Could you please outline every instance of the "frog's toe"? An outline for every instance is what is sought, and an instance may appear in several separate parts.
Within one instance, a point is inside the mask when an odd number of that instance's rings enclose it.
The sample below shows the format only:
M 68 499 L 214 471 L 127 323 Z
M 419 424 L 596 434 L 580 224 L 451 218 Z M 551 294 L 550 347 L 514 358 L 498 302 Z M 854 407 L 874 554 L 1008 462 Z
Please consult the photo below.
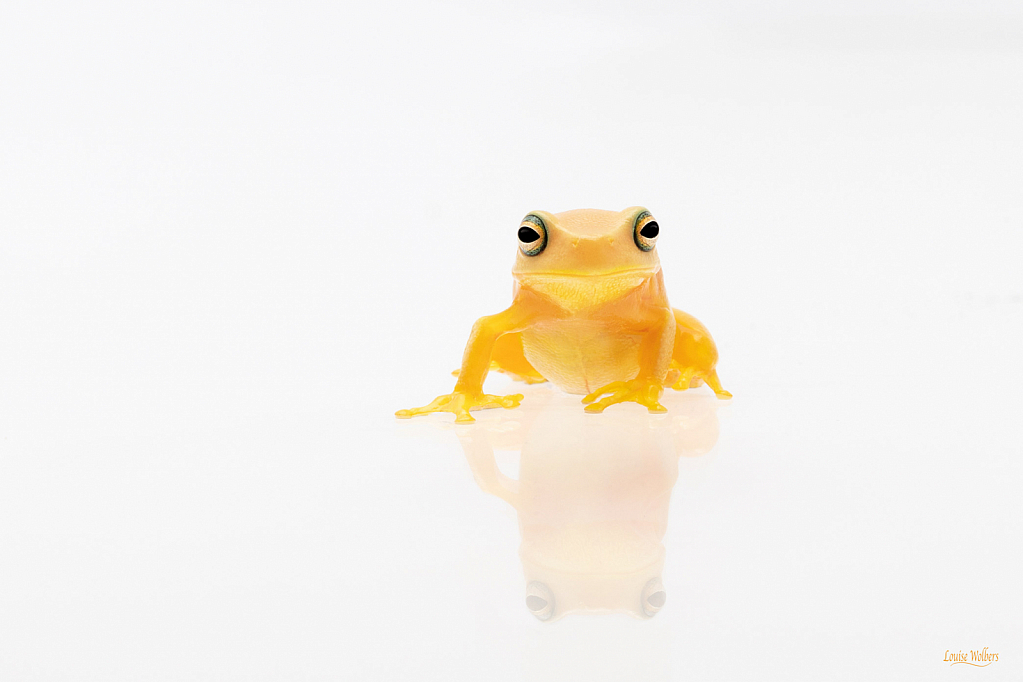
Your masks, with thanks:
M 623 401 L 625 398 L 627 391 L 623 390 L 617 392 L 598 401 L 588 405 L 583 409 L 588 413 L 601 413 L 608 407 Z
M 515 394 L 503 396 L 483 394 L 473 400 L 463 409 L 456 412 L 455 423 L 471 423 L 476 420 L 469 414 L 470 410 L 475 411 L 480 410 L 501 408 L 510 409 L 518 407 L 524 397 L 522 394 Z
M 515 394 L 503 396 L 484 394 L 478 404 L 470 409 L 485 409 L 502 408 L 511 409 L 519 406 L 524 397 L 522 394 Z
M 585 404 L 591 404 L 603 395 L 610 393 L 616 393 L 625 388 L 627 382 L 619 381 L 608 384 L 585 396 L 581 401 Z
M 451 395 L 443 395 L 435 398 L 432 402 L 425 406 L 399 410 L 395 412 L 395 416 L 399 418 L 409 418 L 420 415 L 441 411 L 451 402 Z
M 683 391 L 696 386 L 694 379 L 696 372 L 696 368 L 688 368 L 680 369 L 677 377 L 671 385 L 671 388 L 678 391 Z
M 430 409 L 429 405 L 424 407 L 405 409 L 399 410 L 395 412 L 395 417 L 405 419 L 421 415 L 439 411 L 439 408 Z
M 705 380 L 707 384 L 715 393 L 718 399 L 722 399 L 723 400 L 732 398 L 732 394 L 724 389 L 717 374 L 716 369 L 713 369 L 705 375 Z
M 583 398 L 582 402 L 588 406 L 584 410 L 589 413 L 600 413 L 609 406 L 624 402 L 636 402 L 646 407 L 650 413 L 662 413 L 668 410 L 658 402 L 663 389 L 660 383 L 654 381 L 640 380 L 632 380 L 627 382 L 614 382 L 603 387 Z M 600 398 L 603 394 L 607 397 Z
M 485 394 L 469 394 L 456 391 L 455 393 L 439 396 L 427 406 L 408 409 L 398 410 L 394 415 L 399 418 L 410 418 L 414 416 L 436 412 L 447 412 L 455 415 L 455 423 L 470 423 L 476 420 L 469 414 L 470 410 L 476 410 L 498 408 L 511 408 L 518 407 L 523 398 L 523 394 L 515 394 L 504 396 L 500 396 Z
M 663 389 L 659 384 L 650 384 L 639 388 L 635 401 L 644 406 L 652 413 L 664 413 L 668 410 L 658 401 Z

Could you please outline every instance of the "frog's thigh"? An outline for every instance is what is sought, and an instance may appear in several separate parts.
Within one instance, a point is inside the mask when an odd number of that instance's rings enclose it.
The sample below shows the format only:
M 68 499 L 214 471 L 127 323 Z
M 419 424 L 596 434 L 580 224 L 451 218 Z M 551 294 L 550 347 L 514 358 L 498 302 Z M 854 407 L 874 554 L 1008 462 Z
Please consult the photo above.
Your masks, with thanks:
M 498 365 L 499 369 L 514 375 L 529 383 L 536 383 L 545 381 L 544 377 L 532 366 L 526 358 L 524 352 L 521 332 L 505 334 L 498 338 L 492 351 L 491 360 Z
M 675 341 L 672 353 L 672 358 L 682 368 L 693 368 L 700 372 L 706 372 L 713 368 L 717 360 L 717 352 L 709 333 L 703 325 L 697 319 L 678 309 L 673 309 L 676 322 L 676 328 Z

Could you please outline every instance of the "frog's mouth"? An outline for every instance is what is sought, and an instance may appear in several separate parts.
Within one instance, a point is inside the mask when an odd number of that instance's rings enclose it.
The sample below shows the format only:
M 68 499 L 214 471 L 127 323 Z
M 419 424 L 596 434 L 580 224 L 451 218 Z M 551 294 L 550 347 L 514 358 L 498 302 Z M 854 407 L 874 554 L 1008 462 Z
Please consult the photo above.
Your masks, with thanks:
M 558 278 L 586 278 L 642 275 L 643 276 L 651 276 L 660 271 L 660 265 L 628 268 L 611 269 L 606 271 L 586 272 L 575 272 L 553 271 L 549 272 L 541 271 L 533 271 L 513 273 L 513 276 L 520 279 L 535 277 Z
M 515 279 L 519 286 L 556 301 L 562 307 L 575 311 L 584 309 L 622 297 L 643 286 L 658 274 L 658 269 L 642 268 L 635 268 L 604 273 L 516 273 Z

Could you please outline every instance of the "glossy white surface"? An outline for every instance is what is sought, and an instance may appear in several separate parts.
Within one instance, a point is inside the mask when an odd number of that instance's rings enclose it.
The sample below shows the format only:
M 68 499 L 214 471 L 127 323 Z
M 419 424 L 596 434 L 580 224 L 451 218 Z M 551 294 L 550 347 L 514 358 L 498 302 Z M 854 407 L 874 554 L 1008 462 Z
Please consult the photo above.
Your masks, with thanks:
M 1015 5 L 947 3 L 926 10 L 909 3 L 680 9 L 657 5 L 388 6 L 173 4 L 0 7 L 0 373 L 0 680 L 1018 679 L 1023 676 L 1020 571 L 1023 463 L 1023 202 L 1023 22 Z M 721 378 L 736 399 L 717 404 L 706 389 L 666 396 L 663 418 L 628 404 L 588 417 L 573 397 L 536 385 L 519 410 L 484 414 L 473 428 L 455 428 L 447 415 L 400 423 L 391 414 L 448 390 L 472 320 L 506 305 L 518 220 L 530 209 L 619 208 L 644 203 L 662 225 L 658 247 L 672 304 L 699 317 L 719 340 Z M 663 549 L 664 608 L 651 619 L 574 613 L 544 624 L 528 613 L 520 520 L 550 518 L 552 530 L 525 534 L 570 573 L 623 565 L 624 582 L 543 576 L 562 602 L 622 609 Z M 486 492 L 487 451 L 467 460 L 464 442 L 489 442 L 505 489 L 527 472 L 540 502 L 517 507 Z M 1001 659 L 983 670 L 943 662 L 945 653 L 987 648 Z M 631 442 L 646 474 L 618 481 Z M 558 505 L 559 490 L 586 522 L 581 534 Z M 523 389 L 498 375 L 487 380 L 494 393 Z

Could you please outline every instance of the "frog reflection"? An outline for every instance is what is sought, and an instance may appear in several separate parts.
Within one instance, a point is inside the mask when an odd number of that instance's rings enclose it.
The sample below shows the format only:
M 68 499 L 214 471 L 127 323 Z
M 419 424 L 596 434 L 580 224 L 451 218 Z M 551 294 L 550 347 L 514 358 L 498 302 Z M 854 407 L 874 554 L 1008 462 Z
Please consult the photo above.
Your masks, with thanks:
M 626 613 L 639 618 L 651 618 L 665 605 L 667 594 L 661 578 L 666 553 L 662 541 L 667 525 L 670 496 L 679 475 L 679 458 L 693 458 L 711 451 L 717 439 L 718 427 L 714 397 L 690 394 L 666 415 L 654 417 L 638 410 L 622 411 L 610 419 L 596 420 L 577 409 L 573 400 L 549 391 L 537 409 L 519 411 L 518 418 L 484 422 L 457 432 L 476 481 L 483 490 L 508 502 L 517 510 L 521 535 L 520 555 L 526 579 L 526 606 L 540 621 L 554 621 L 570 613 Z M 501 473 L 496 464 L 494 450 L 520 450 L 519 478 L 514 480 Z

